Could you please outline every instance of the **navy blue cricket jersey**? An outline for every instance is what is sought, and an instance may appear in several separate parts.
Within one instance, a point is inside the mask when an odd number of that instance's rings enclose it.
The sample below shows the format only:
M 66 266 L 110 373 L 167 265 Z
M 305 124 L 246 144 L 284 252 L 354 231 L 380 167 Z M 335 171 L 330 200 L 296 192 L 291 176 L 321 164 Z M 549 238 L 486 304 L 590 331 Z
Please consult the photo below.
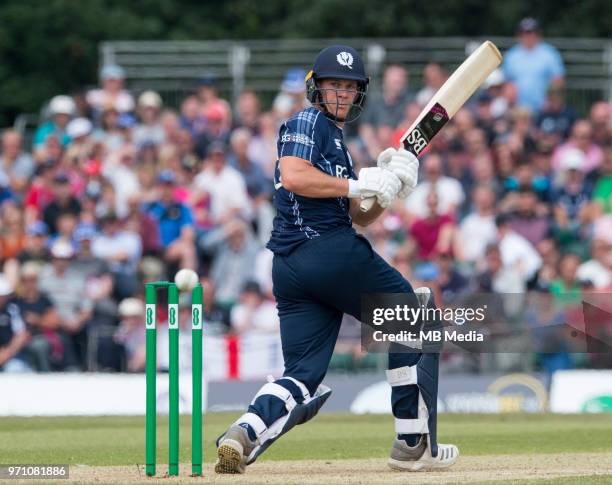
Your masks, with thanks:
M 349 212 L 349 202 L 347 197 L 327 198 L 316 198 L 304 197 L 286 190 L 281 184 L 279 161 L 282 156 L 293 156 L 310 161 L 316 168 L 332 176 L 356 179 L 352 161 L 343 140 L 343 131 L 316 108 L 310 107 L 295 114 L 281 126 L 277 143 L 278 157 L 276 164 L 274 184 L 277 189 L 274 198 L 276 212 L 271 237 L 267 247 L 276 254 L 285 255 L 289 253 L 301 244 L 339 227 L 352 227 L 352 221 Z

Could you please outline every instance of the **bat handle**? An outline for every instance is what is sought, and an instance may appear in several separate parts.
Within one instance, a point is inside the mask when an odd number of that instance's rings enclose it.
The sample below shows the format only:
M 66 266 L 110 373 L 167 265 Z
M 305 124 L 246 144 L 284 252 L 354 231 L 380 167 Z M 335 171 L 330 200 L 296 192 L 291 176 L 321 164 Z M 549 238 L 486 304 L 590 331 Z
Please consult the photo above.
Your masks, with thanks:
M 376 197 L 372 197 L 364 199 L 363 199 L 360 204 L 360 209 L 362 212 L 366 212 L 370 210 L 373 206 L 376 200 Z

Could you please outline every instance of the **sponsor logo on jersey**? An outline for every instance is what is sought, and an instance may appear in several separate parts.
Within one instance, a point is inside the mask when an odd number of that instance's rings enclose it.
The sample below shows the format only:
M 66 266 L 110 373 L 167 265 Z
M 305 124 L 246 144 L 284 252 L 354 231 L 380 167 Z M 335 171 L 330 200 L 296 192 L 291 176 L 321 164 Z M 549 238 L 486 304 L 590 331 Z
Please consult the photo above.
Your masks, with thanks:
M 307 145 L 314 145 L 313 140 L 308 136 L 304 134 L 288 133 L 282 134 L 281 141 L 283 143 L 292 142 Z

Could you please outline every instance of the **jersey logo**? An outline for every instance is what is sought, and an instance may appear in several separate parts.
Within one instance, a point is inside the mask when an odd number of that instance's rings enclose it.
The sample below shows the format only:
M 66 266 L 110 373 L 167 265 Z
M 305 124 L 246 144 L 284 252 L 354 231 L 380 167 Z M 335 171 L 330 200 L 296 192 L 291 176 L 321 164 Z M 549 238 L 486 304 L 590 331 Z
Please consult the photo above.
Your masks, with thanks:
M 281 143 L 285 143 L 290 142 L 306 145 L 314 145 L 313 140 L 309 136 L 304 134 L 290 133 L 284 133 L 281 138 Z
M 341 140 L 337 138 L 334 139 L 334 140 L 336 147 L 338 150 L 342 150 Z
M 353 59 L 353 57 L 351 53 L 345 51 L 341 51 L 337 56 L 336 55 L 337 61 L 340 65 L 348 67 L 350 69 L 352 69 Z

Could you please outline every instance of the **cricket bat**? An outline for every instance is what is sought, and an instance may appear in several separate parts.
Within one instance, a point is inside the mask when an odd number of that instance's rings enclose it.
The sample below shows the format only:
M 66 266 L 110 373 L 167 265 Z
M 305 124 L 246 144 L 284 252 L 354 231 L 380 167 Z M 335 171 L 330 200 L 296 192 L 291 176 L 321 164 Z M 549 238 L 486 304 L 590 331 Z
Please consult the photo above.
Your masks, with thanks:
M 400 141 L 404 148 L 417 156 L 425 149 L 433 138 L 456 113 L 489 75 L 500 65 L 502 57 L 497 47 L 490 41 L 485 41 L 458 67 L 432 98 L 418 116 L 414 122 L 401 137 Z M 375 196 L 362 200 L 360 207 L 363 212 L 368 211 L 376 200 Z

